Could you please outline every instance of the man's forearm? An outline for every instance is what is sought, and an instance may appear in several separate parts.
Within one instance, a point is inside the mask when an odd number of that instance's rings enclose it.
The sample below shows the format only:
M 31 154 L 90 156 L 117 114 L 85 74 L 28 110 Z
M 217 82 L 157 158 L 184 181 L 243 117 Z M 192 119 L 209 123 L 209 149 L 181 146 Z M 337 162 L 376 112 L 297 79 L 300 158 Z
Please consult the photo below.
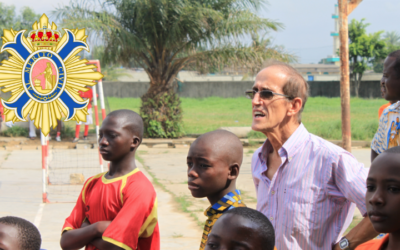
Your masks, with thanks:
M 63 250 L 72 250 L 79 249 L 86 246 L 89 243 L 99 236 L 95 225 L 90 225 L 85 227 L 77 229 L 67 231 L 63 233 L 61 239 L 60 244 Z
M 351 230 L 349 232 L 345 237 L 346 237 L 350 244 L 350 249 L 354 250 L 355 248 L 361 244 L 370 240 L 377 236 L 379 233 L 375 231 L 369 218 L 370 217 L 365 217 L 364 219 Z
M 102 240 L 102 238 L 97 238 L 91 242 L 90 241 L 90 245 L 92 245 L 96 247 L 97 249 L 102 250 L 123 250 L 123 248 L 121 248 L 113 244 L 106 241 Z

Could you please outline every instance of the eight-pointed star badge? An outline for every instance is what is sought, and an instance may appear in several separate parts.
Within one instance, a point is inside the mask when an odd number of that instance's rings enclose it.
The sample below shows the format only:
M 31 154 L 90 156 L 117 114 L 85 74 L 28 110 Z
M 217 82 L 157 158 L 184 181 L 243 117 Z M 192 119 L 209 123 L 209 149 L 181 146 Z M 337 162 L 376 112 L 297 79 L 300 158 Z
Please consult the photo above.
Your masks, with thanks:
M 77 29 L 73 30 L 65 29 L 63 36 L 54 23 L 50 24 L 47 17 L 44 13 L 37 24 L 36 21 L 32 26 L 33 30 L 28 33 L 28 37 L 23 36 L 26 30 L 17 31 L 4 29 L 3 42 L 0 52 L 6 51 L 11 55 L 8 59 L 1 62 L 0 71 L 0 86 L 3 92 L 11 92 L 11 96 L 8 101 L 1 100 L 4 107 L 4 113 L 7 121 L 17 122 L 26 120 L 29 115 L 35 126 L 41 129 L 43 134 L 47 136 L 51 127 L 55 128 L 62 115 L 66 116 L 66 120 L 86 121 L 88 100 L 83 100 L 79 95 L 78 91 L 90 91 L 86 86 L 92 86 L 96 84 L 95 80 L 99 80 L 103 77 L 101 73 L 94 71 L 95 65 L 85 65 L 88 61 L 76 55 L 83 49 L 90 51 L 86 41 L 85 29 Z

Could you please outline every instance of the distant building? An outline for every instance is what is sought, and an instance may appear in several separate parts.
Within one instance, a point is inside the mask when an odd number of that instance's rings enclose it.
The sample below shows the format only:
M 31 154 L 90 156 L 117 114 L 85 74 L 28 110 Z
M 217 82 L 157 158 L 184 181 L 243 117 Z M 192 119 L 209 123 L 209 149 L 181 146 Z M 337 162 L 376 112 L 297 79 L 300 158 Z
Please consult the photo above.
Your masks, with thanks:
M 338 4 L 335 4 L 334 13 L 333 15 L 332 13 L 332 18 L 334 21 L 334 31 L 330 34 L 333 38 L 333 51 L 332 55 L 327 56 L 327 58 L 324 58 L 318 63 L 323 64 L 329 64 L 340 65 L 340 59 L 337 53 L 338 53 L 340 47 L 339 32 L 339 17 Z
M 292 64 L 292 65 L 300 74 L 305 75 L 339 75 L 340 73 L 340 66 L 333 64 Z

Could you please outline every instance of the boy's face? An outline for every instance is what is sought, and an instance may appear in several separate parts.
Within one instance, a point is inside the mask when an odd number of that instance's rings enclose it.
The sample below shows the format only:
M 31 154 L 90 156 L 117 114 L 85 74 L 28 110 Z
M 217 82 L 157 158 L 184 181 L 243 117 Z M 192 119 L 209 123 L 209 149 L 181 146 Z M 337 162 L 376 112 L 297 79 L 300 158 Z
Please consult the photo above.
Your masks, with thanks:
M 382 75 L 381 84 L 382 88 L 381 90 L 384 94 L 384 98 L 389 101 L 395 101 L 400 100 L 400 77 L 398 77 L 396 70 L 395 71 L 394 66 L 396 62 L 396 58 L 392 57 L 387 57 L 384 62 L 383 77 Z
M 15 226 L 7 225 L 0 223 L 0 249 L 3 250 L 21 250 L 20 245 L 18 241 L 18 230 Z
M 133 135 L 129 130 L 124 128 L 125 121 L 122 117 L 109 116 L 104 120 L 100 129 L 99 140 L 100 153 L 104 160 L 111 161 L 119 160 L 122 157 L 130 152 L 133 144 Z
M 372 162 L 367 181 L 366 203 L 368 215 L 374 227 L 377 232 L 387 233 L 398 232 L 400 231 L 400 215 L 399 211 L 400 207 L 400 155 L 395 153 L 384 153 L 380 155 Z
M 227 185 L 230 174 L 230 169 L 229 165 L 224 158 L 224 156 L 221 152 L 221 149 L 214 149 L 212 144 L 205 139 L 193 143 L 189 150 L 187 158 L 188 174 L 188 187 L 195 198 L 207 197 L 218 196 L 220 192 L 227 188 Z
M 214 225 L 211 232 L 208 237 L 208 240 L 206 244 L 205 250 L 217 250 L 221 249 L 228 250 L 258 250 L 262 249 L 262 237 L 263 236 L 259 235 L 258 225 L 247 219 L 239 215 L 227 214 L 218 219 Z

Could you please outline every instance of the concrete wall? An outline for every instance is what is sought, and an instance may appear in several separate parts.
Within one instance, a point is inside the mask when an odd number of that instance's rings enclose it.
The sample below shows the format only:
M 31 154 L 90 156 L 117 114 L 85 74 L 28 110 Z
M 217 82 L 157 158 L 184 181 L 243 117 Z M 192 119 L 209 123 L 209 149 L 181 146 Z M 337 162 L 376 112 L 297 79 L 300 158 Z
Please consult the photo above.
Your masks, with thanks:
M 206 82 L 185 82 L 175 88 L 181 97 L 202 98 L 213 96 L 224 97 L 239 97 L 244 96 L 244 90 L 251 89 L 254 83 L 253 81 L 222 81 L 216 82 L 208 81 Z M 149 87 L 148 82 L 103 82 L 104 94 L 108 97 L 118 97 L 122 98 L 127 97 L 141 97 L 146 92 Z M 336 81 L 326 82 L 328 81 L 309 81 L 310 89 L 310 96 L 313 97 L 317 96 L 336 97 L 340 97 L 340 82 Z M 380 98 L 380 86 L 379 81 L 362 81 L 359 92 L 360 97 L 365 98 Z M 354 97 L 354 89 L 351 87 L 351 93 Z

